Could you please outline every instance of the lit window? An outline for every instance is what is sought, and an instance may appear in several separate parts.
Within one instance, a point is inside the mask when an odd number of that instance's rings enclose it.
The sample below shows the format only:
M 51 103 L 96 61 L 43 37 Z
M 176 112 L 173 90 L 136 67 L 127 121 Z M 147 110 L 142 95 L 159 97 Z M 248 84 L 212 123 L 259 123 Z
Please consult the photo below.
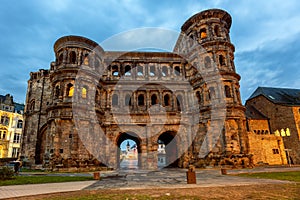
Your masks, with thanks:
M 87 89 L 88 88 L 84 87 L 82 89 L 82 98 L 86 99 L 87 97 Z
M 205 28 L 204 28 L 200 30 L 200 38 L 203 39 L 207 38 L 207 33 Z
M 73 84 L 69 83 L 67 86 L 67 95 L 68 97 L 72 97 L 74 93 L 74 88 Z

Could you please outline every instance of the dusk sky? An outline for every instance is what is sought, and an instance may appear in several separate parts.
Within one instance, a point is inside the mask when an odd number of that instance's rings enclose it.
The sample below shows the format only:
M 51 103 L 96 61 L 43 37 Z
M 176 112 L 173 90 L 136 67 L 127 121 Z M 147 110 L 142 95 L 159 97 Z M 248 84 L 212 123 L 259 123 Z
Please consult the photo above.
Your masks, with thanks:
M 16 102 L 25 103 L 27 84 L 29 73 L 41 69 L 49 69 L 51 62 L 55 60 L 53 46 L 57 39 L 66 35 L 77 35 L 86 37 L 98 43 L 106 50 L 126 50 L 131 51 L 135 44 L 147 46 L 150 41 L 162 41 L 165 50 L 172 51 L 181 27 L 186 20 L 193 15 L 206 9 L 217 8 L 226 10 L 232 17 L 233 21 L 230 34 L 232 43 L 236 46 L 235 59 L 236 70 L 242 77 L 240 84 L 243 102 L 251 95 L 258 86 L 300 88 L 300 64 L 300 0 L 269 0 L 265 1 L 257 0 L 187 0 L 183 1 L 167 0 L 109 0 L 105 1 L 85 0 L 2 0 L 0 10 L 0 57 L 1 61 L 0 86 L 0 94 L 4 95 L 8 93 L 12 94 Z M 166 30 L 175 34 L 152 34 L 137 35 L 129 34 L 134 30 L 148 27 Z M 122 37 L 112 40 L 116 35 Z M 118 41 L 113 43 L 104 41 Z

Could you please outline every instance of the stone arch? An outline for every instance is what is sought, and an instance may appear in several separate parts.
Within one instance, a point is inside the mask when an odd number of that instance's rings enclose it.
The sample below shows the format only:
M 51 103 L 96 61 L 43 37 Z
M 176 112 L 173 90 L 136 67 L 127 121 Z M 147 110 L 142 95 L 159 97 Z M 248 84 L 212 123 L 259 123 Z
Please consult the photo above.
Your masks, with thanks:
M 121 149 L 120 147 L 122 142 L 124 142 L 126 140 L 132 140 L 136 143 L 137 147 L 138 159 L 137 167 L 140 168 L 141 166 L 141 146 L 142 140 L 136 133 L 132 132 L 122 132 L 124 133 L 119 133 L 119 134 L 116 138 L 115 144 L 116 143 L 118 147 L 118 148 L 116 156 L 117 156 L 117 168 L 120 168 L 120 157 Z
M 40 129 L 37 135 L 36 147 L 35 152 L 35 164 L 42 164 L 44 160 L 44 156 L 46 148 L 46 137 L 47 127 L 47 123 L 40 128 Z
M 162 133 L 157 135 L 155 139 L 158 144 L 164 144 L 165 146 L 165 161 L 166 159 L 165 167 L 178 167 L 179 165 L 179 159 L 180 155 L 179 154 L 180 150 L 179 149 L 180 139 L 178 135 L 177 136 L 177 131 L 168 130 L 164 130 Z M 158 157 L 160 156 L 159 154 Z

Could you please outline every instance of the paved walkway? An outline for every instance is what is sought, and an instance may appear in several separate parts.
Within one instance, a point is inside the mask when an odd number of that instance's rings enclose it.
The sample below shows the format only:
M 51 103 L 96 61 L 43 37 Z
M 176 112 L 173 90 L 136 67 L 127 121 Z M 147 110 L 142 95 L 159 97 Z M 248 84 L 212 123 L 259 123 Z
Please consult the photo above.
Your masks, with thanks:
M 114 189 L 132 189 L 155 188 L 179 188 L 202 187 L 234 186 L 260 184 L 275 184 L 288 183 L 288 181 L 273 180 L 265 179 L 258 179 L 221 175 L 220 169 L 214 169 L 196 170 L 197 184 L 186 184 L 186 169 L 165 169 L 158 171 L 131 170 L 101 172 L 101 181 L 83 181 L 77 182 L 57 183 L 26 185 L 4 186 L 0 186 L 0 199 L 34 195 L 51 193 L 64 192 L 83 190 Z M 295 171 L 300 171 L 300 167 L 269 167 L 265 168 L 260 168 L 236 170 L 228 170 L 228 174 L 248 173 L 257 172 Z M 85 176 L 88 174 L 77 174 L 77 176 Z M 67 174 L 73 176 L 76 174 Z M 26 176 L 30 174 L 22 174 Z M 92 173 L 88 175 L 92 176 Z

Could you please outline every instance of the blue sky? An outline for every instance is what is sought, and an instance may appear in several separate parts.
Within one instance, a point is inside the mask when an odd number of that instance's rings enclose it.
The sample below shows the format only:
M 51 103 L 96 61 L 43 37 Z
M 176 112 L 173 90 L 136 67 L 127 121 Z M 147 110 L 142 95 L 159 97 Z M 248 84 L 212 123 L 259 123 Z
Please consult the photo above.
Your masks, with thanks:
M 0 15 L 0 57 L 1 61 L 0 86 L 0 94 L 12 94 L 17 102 L 21 103 L 25 102 L 27 83 L 30 71 L 37 71 L 42 68 L 49 69 L 50 62 L 54 61 L 53 44 L 59 38 L 66 35 L 80 35 L 93 40 L 100 44 L 107 50 L 123 50 L 127 48 L 128 42 L 139 42 L 161 40 L 162 35 L 144 35 L 144 39 L 128 36 L 126 41 L 120 41 L 114 45 L 104 42 L 111 37 L 135 29 L 149 27 L 165 29 L 178 34 L 183 23 L 194 14 L 203 10 L 211 8 L 217 8 L 224 9 L 230 13 L 233 19 L 231 31 L 231 39 L 236 48 L 235 61 L 237 72 L 242 76 L 241 85 L 242 98 L 244 102 L 258 86 L 265 86 L 299 88 L 300 82 L 299 78 L 300 70 L 299 64 L 300 56 L 300 1 L 296 0 L 270 0 L 266 1 L 256 0 L 187 0 L 183 1 L 167 0 L 109 0 L 105 1 L 85 0 L 21 0 L 1 0 Z M 171 36 L 166 43 L 166 49 L 172 50 L 176 37 Z M 129 43 L 129 51 L 131 47 Z

